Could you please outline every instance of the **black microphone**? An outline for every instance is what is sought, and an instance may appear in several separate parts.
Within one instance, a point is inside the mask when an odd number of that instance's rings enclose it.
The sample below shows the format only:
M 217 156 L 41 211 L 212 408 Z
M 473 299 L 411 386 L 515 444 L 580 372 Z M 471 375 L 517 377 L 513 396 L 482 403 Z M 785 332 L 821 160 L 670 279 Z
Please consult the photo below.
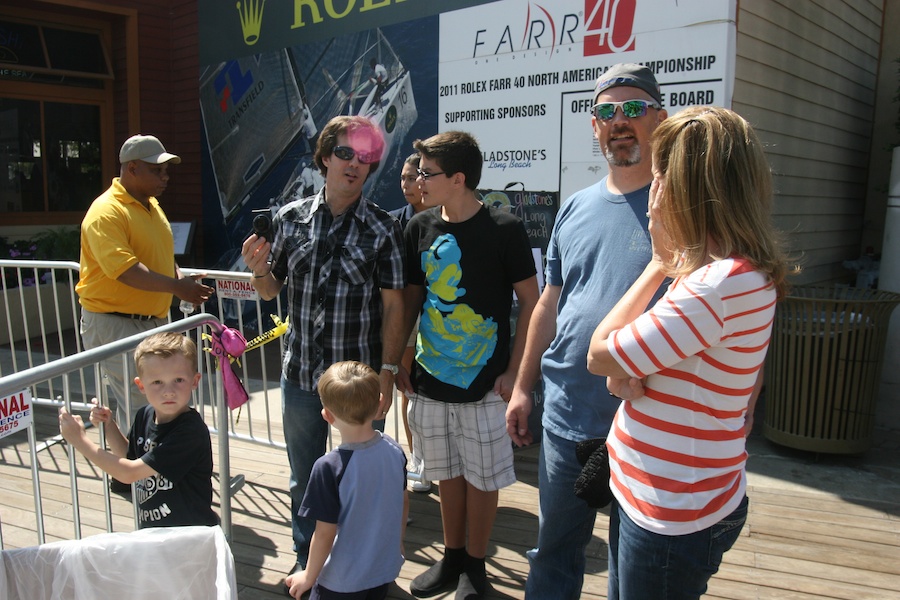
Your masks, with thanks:
M 268 214 L 261 214 L 256 215 L 252 221 L 253 231 L 258 237 L 263 238 L 270 242 L 273 242 L 272 221 Z

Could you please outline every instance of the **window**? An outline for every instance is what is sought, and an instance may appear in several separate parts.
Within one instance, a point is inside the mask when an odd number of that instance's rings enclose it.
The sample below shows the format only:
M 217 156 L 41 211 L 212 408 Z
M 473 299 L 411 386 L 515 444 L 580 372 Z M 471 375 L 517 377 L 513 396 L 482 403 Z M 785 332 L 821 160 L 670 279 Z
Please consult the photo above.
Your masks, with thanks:
M 21 18 L 17 15 L 0 14 L 0 215 L 4 225 L 76 223 L 93 200 L 102 192 L 112 174 L 109 167 L 103 169 L 104 133 L 112 129 L 112 70 L 106 48 L 110 45 L 109 24 L 85 19 L 73 19 L 73 24 L 38 21 L 33 13 Z M 105 149 L 108 162 L 111 149 Z
M 100 144 L 100 112 L 98 106 L 0 98 L 0 212 L 40 212 L 83 211 L 102 190 Z
M 102 86 L 102 79 L 112 79 L 111 64 L 99 31 L 85 31 L 57 26 L 0 18 L 0 79 L 25 80 L 34 82 L 95 87 Z

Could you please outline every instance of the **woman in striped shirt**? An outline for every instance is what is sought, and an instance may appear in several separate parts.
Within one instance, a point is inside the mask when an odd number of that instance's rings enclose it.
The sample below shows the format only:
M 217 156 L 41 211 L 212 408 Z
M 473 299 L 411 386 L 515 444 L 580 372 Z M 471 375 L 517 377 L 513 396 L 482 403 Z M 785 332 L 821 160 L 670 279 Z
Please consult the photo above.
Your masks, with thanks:
M 639 600 L 700 598 L 725 553 L 736 541 L 747 515 L 745 430 L 769 342 L 776 301 L 786 292 L 786 264 L 771 222 L 772 180 L 761 144 L 748 122 L 732 111 L 716 107 L 692 107 L 664 120 L 653 135 L 653 179 L 649 199 L 650 232 L 654 257 L 644 273 L 595 330 L 587 357 L 589 371 L 606 377 L 610 392 L 623 398 L 607 440 L 610 459 L 610 486 L 616 500 L 611 510 L 609 550 L 609 598 Z M 663 297 L 650 310 L 645 309 L 666 276 L 674 278 Z

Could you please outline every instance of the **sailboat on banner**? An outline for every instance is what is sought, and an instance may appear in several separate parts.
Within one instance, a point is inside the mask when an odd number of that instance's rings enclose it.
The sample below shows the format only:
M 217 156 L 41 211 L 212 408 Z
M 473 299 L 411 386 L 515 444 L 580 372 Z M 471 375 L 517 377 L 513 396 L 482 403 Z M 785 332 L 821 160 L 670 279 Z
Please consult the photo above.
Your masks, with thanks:
M 400 161 L 398 149 L 418 115 L 409 72 L 379 28 L 345 36 L 223 62 L 203 69 L 200 75 L 200 100 L 210 172 L 215 176 L 217 194 L 225 222 L 244 221 L 248 210 L 268 206 L 274 210 L 288 201 L 318 190 L 324 183 L 312 159 L 320 128 L 336 115 L 363 115 L 377 123 L 385 134 L 386 147 L 379 169 L 369 177 L 364 192 L 368 194 L 383 172 Z M 380 83 L 375 75 L 376 69 L 381 75 Z
M 374 29 L 336 40 L 291 48 L 292 62 L 300 73 L 307 97 L 311 99 L 310 107 L 317 123 L 324 123 L 335 115 L 359 115 L 367 117 L 380 126 L 385 138 L 385 152 L 378 170 L 369 176 L 364 192 L 368 194 L 385 170 L 405 158 L 398 151 L 406 135 L 418 116 L 410 74 L 380 29 Z M 316 170 L 310 160 L 300 162 L 288 182 L 278 205 L 309 194 L 310 169 Z M 312 190 L 318 191 L 321 181 Z M 305 182 L 297 184 L 301 177 Z

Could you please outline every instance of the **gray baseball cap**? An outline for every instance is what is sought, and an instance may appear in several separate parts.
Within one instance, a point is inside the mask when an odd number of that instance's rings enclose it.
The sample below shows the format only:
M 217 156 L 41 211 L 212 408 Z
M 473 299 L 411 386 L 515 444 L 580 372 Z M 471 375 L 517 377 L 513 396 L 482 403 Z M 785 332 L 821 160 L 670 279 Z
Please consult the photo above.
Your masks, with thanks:
M 662 104 L 662 99 L 660 87 L 652 71 L 647 67 L 633 63 L 619 63 L 611 67 L 597 79 L 593 96 L 595 104 L 598 95 L 602 92 L 615 87 L 624 86 L 638 88 L 646 92 L 657 102 Z
M 138 134 L 131 137 L 125 141 L 121 148 L 119 156 L 120 163 L 124 164 L 131 161 L 138 160 L 154 164 L 160 164 L 170 162 L 174 164 L 179 164 L 181 160 L 179 156 L 166 152 L 164 146 L 155 136 Z

